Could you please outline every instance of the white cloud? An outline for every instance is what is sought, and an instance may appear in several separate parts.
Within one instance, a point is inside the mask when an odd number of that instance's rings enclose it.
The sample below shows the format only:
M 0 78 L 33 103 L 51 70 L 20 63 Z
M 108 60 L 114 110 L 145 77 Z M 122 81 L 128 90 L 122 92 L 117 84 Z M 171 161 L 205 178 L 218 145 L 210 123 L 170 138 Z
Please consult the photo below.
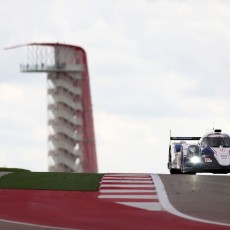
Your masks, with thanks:
M 151 171 L 152 167 L 157 166 L 157 162 L 152 161 L 152 158 L 157 158 L 161 161 L 162 157 L 158 157 L 158 152 L 154 145 L 158 145 L 160 141 L 157 135 L 158 131 L 149 125 L 146 125 L 146 122 L 142 122 L 141 120 L 134 117 L 124 116 L 117 116 L 104 113 L 95 113 L 96 123 L 96 133 L 98 148 L 99 166 L 103 172 L 117 172 L 119 165 L 119 170 L 123 172 L 135 172 L 135 170 L 139 172 L 147 172 Z

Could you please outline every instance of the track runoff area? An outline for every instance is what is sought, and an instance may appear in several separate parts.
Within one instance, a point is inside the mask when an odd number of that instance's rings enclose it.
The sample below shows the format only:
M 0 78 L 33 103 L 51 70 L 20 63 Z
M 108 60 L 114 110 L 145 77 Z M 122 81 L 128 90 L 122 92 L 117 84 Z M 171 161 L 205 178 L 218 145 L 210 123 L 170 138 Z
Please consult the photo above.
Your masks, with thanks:
M 168 198 L 167 193 L 160 177 L 155 174 L 114 174 L 110 173 L 103 176 L 98 191 L 64 191 L 13 189 L 0 189 L 0 196 L 1 210 L 0 215 L 0 228 L 5 225 L 4 229 L 93 229 L 97 230 L 108 229 L 153 229 L 190 230 L 198 229 L 207 230 L 230 229 L 230 224 L 207 220 L 190 216 L 180 212 L 173 207 Z

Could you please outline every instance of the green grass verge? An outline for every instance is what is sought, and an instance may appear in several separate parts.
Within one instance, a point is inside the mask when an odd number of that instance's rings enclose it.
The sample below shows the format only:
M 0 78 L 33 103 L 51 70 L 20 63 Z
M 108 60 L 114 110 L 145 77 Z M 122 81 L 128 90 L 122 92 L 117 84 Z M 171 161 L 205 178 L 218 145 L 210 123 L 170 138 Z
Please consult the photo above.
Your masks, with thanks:
M 0 173 L 1 171 L 8 172 L 30 172 L 30 170 L 18 168 L 12 168 L 0 167 Z
M 0 188 L 19 189 L 27 189 L 50 190 L 65 190 L 88 191 L 97 191 L 100 185 L 101 177 L 102 179 L 103 174 L 85 173 L 65 173 L 53 172 L 55 173 L 49 172 L 18 172 L 16 173 L 11 173 L 0 177 Z

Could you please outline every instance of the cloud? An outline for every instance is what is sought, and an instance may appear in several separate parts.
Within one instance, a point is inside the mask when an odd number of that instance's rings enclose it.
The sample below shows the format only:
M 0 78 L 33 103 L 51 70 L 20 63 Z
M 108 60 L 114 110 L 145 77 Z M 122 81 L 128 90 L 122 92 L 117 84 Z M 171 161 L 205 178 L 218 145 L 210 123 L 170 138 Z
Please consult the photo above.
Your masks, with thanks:
M 47 169 L 46 157 L 47 146 L 46 145 L 47 134 L 46 129 L 46 107 L 44 103 L 46 98 L 45 88 L 44 84 L 36 85 L 27 83 L 27 85 L 11 82 L 13 83 L 4 83 L 0 84 L 0 100 L 1 104 L 0 121 L 1 126 L 0 130 L 1 146 L 0 160 L 2 164 L 13 167 L 21 167 L 41 171 L 46 171 Z M 33 160 L 37 158 L 37 161 Z

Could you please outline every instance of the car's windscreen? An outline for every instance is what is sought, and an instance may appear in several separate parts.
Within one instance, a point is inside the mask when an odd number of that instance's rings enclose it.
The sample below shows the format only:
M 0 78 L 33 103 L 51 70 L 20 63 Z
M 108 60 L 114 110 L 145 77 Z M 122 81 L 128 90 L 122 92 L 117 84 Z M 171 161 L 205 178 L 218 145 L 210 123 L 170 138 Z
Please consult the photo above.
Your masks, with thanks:
M 217 147 L 221 146 L 226 147 L 230 147 L 230 138 L 228 137 L 206 137 L 207 146 L 212 147 Z

